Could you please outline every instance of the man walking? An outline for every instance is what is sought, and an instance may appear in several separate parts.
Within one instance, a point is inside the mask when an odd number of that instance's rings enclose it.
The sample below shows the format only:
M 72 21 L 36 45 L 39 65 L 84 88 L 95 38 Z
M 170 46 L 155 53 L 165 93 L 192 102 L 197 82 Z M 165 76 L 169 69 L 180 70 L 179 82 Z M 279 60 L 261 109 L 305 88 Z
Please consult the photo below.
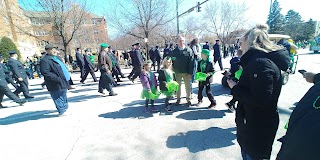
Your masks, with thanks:
M 214 66 L 218 60 L 218 62 L 220 67 L 220 70 L 223 70 L 223 67 L 221 59 L 221 47 L 219 43 L 219 40 L 216 40 L 216 42 L 214 46 L 213 45 L 214 51 Z
M 66 112 L 68 108 L 68 104 L 67 95 L 66 95 L 69 84 L 70 76 L 67 68 L 60 57 L 57 56 L 54 47 L 49 44 L 45 46 L 46 54 L 47 55 L 44 55 L 40 61 L 40 69 L 41 73 L 44 77 L 45 83 L 50 94 L 60 115 L 69 115 Z
M 29 94 L 28 81 L 28 77 L 26 73 L 26 71 L 23 64 L 18 60 L 17 59 L 18 56 L 16 51 L 10 51 L 9 54 L 10 54 L 10 58 L 8 61 L 8 65 L 12 71 L 13 73 L 13 77 L 15 78 L 19 85 L 17 89 L 13 93 L 19 97 L 19 93 L 23 92 L 24 97 L 27 98 L 35 98 Z
M 2 102 L 4 95 L 5 95 L 12 100 L 17 103 L 21 105 L 25 103 L 26 101 L 27 100 L 23 100 L 18 97 L 13 93 L 11 91 L 8 86 L 8 84 L 6 80 L 6 77 L 4 65 L 1 62 L 0 67 L 0 108 L 4 108 L 4 107 L 1 102 Z M 2 61 L 3 57 L 1 55 L 0 57 L 0 61 Z
M 160 70 L 161 62 L 162 59 L 161 58 L 160 49 L 159 51 L 159 46 L 156 46 L 156 48 L 154 52 L 155 56 L 155 59 L 157 63 L 157 72 Z
M 84 59 L 81 53 L 81 49 L 79 48 L 77 48 L 76 51 L 76 58 L 77 64 L 80 69 L 81 77 L 79 78 L 83 79 L 83 77 L 85 74 L 84 63 Z
M 204 44 L 202 49 L 205 49 L 210 50 L 210 46 L 209 45 L 207 40 L 205 46 Z
M 0 64 L 3 70 L 4 70 L 5 76 L 5 80 L 6 80 L 8 84 L 12 84 L 12 87 L 13 85 L 16 90 L 18 87 L 17 83 L 15 83 L 12 77 L 13 75 L 12 71 L 10 70 L 9 69 L 6 65 L 7 64 L 4 64 L 3 58 L 4 57 L 0 56 Z
M 112 80 L 113 82 L 112 73 L 112 62 L 109 56 L 108 55 L 106 50 L 109 45 L 104 43 L 100 45 L 101 49 L 98 56 L 98 63 L 101 74 L 99 82 L 99 87 L 98 92 L 105 96 L 105 93 L 102 91 L 106 88 L 109 93 L 109 96 L 115 96 L 118 94 L 114 93 L 114 92 L 112 88 Z
M 135 46 L 133 44 L 131 50 L 129 53 L 130 59 L 129 57 L 130 61 L 130 65 L 132 66 L 134 56 L 133 55 L 135 50 Z M 134 75 L 134 71 L 135 71 L 133 67 L 132 70 L 129 75 L 128 78 L 130 80 L 132 79 L 130 78 Z
M 171 51 L 171 47 L 170 49 L 168 44 L 165 44 L 165 48 L 163 52 L 163 59 L 165 59 L 168 55 L 169 57 L 169 55 Z
M 87 49 L 85 50 L 84 59 L 84 67 L 85 73 L 82 78 L 80 82 L 80 83 L 84 84 L 84 82 L 86 79 L 89 73 L 90 73 L 95 83 L 96 81 L 97 83 L 97 79 L 94 72 L 94 67 L 90 60 L 89 55 L 87 55 L 91 52 Z
M 190 83 L 193 72 L 194 64 L 194 59 L 193 54 L 191 49 L 185 46 L 185 38 L 179 35 L 178 40 L 178 47 L 177 47 L 173 50 L 171 55 L 173 64 L 173 69 L 176 74 L 177 83 L 179 84 L 179 88 L 177 94 L 177 100 L 176 105 L 179 105 L 181 100 L 181 89 L 182 77 L 185 84 L 185 85 L 187 104 L 189 107 L 191 104 L 191 94 Z
M 135 49 L 132 54 L 132 59 L 133 73 L 134 73 L 132 77 L 129 77 L 129 78 L 133 83 L 135 79 L 141 74 L 143 62 L 141 53 L 140 52 L 140 43 L 136 43 L 135 45 L 134 43 Z

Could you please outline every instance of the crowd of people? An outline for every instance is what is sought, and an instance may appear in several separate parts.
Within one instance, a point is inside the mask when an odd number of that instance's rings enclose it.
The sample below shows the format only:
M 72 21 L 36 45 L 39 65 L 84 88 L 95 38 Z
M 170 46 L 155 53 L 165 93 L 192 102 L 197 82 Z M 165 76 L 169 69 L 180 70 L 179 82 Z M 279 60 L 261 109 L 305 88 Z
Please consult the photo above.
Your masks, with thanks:
M 279 115 L 277 106 L 282 87 L 281 72 L 286 72 L 290 67 L 289 49 L 284 46 L 278 45 L 269 40 L 266 25 L 259 25 L 247 31 L 241 39 L 239 45 L 232 45 L 228 47 L 232 56 L 238 56 L 240 60 L 239 65 L 241 66 L 237 73 L 236 80 L 229 78 L 227 82 L 231 90 L 232 101 L 225 103 L 231 111 L 236 110 L 237 139 L 241 149 L 241 153 L 244 160 L 255 160 L 270 159 L 273 144 L 279 125 Z M 171 106 L 181 104 L 181 87 L 184 82 L 187 105 L 192 105 L 192 83 L 198 83 L 197 106 L 203 104 L 203 92 L 204 88 L 210 103 L 208 109 L 216 107 L 217 103 L 211 89 L 212 80 L 216 71 L 214 65 L 218 62 L 220 70 L 224 70 L 221 59 L 226 56 L 227 45 L 221 47 L 219 39 L 211 48 L 207 42 L 202 47 L 197 38 L 191 41 L 190 45 L 186 45 L 184 36 L 177 36 L 177 46 L 167 43 L 162 56 L 158 45 L 150 49 L 147 56 L 145 50 L 141 50 L 139 43 L 133 43 L 131 51 L 125 51 L 121 54 L 127 68 L 132 65 L 132 72 L 126 77 L 134 83 L 139 76 L 142 86 L 141 98 L 145 100 L 144 110 L 148 113 L 159 111 L 154 105 L 154 101 L 162 94 L 166 97 L 164 103 L 167 112 L 172 112 Z M 25 99 L 20 99 L 19 95 L 22 91 L 25 98 L 34 98 L 29 94 L 28 83 L 28 73 L 39 72 L 37 76 L 44 76 L 44 84 L 48 90 L 60 115 L 67 115 L 68 106 L 67 91 L 73 83 L 67 66 L 63 59 L 57 56 L 58 51 L 52 45 L 47 44 L 41 60 L 37 59 L 32 62 L 28 59 L 24 65 L 18 60 L 16 51 L 9 52 L 10 56 L 6 66 L 1 59 L 0 72 L 0 107 L 4 95 L 21 105 L 25 103 Z M 281 160 L 292 159 L 315 159 L 317 144 L 309 137 L 303 136 L 304 132 L 310 135 L 320 132 L 313 127 L 307 128 L 300 127 L 306 122 L 313 123 L 317 119 L 316 114 L 309 115 L 312 119 L 300 119 L 307 113 L 315 113 L 320 106 L 319 89 L 320 74 L 305 72 L 304 77 L 307 81 L 315 84 L 298 104 L 289 121 L 287 134 L 281 140 L 283 144 L 277 158 Z M 119 85 L 121 78 L 125 78 L 120 66 L 119 52 L 115 51 L 108 44 L 102 43 L 98 55 L 98 68 L 100 72 L 99 81 L 95 74 L 95 69 L 89 49 L 85 49 L 83 55 L 81 48 L 76 48 L 76 62 L 80 70 L 80 82 L 84 84 L 89 72 L 95 82 L 99 82 L 98 91 L 102 96 L 106 96 L 105 89 L 109 92 L 108 96 L 118 96 L 113 88 Z M 8 83 L 12 84 L 16 89 L 13 93 L 9 88 Z M 173 98 L 177 99 L 175 104 L 168 103 Z M 302 150 L 309 154 L 297 154 Z M 213 51 L 213 60 L 210 59 Z M 30 71 L 31 67 L 35 69 Z

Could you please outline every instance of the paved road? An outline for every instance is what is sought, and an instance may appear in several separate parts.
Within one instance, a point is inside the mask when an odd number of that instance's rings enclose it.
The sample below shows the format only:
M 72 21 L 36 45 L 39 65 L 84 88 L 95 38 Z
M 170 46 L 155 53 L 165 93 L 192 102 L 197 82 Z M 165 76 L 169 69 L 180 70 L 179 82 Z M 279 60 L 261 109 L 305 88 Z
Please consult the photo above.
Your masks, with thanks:
M 3 104 L 9 107 L 0 111 L 0 160 L 96 160 L 115 159 L 119 160 L 126 159 L 165 159 L 172 160 L 181 159 L 200 160 L 204 159 L 225 160 L 236 160 L 241 159 L 239 147 L 236 140 L 234 119 L 235 115 L 227 110 L 223 103 L 230 101 L 229 90 L 221 87 L 220 82 L 222 75 L 217 73 L 211 86 L 218 104 L 216 109 L 210 110 L 205 108 L 209 103 L 206 98 L 204 105 L 199 107 L 193 106 L 188 108 L 184 105 L 171 108 L 174 112 L 170 114 L 165 112 L 162 99 L 156 100 L 156 105 L 161 111 L 153 114 L 146 114 L 143 109 L 144 101 L 140 100 L 141 83 L 133 84 L 127 80 L 114 90 L 120 94 L 116 97 L 101 97 L 97 91 L 97 85 L 90 77 L 86 84 L 79 84 L 79 73 L 71 75 L 77 84 L 75 89 L 68 92 L 70 107 L 72 115 L 63 117 L 58 117 L 53 103 L 47 91 L 41 88 L 42 79 L 30 80 L 31 93 L 37 98 L 31 100 L 23 106 L 19 107 L 7 99 Z M 277 139 L 285 133 L 283 127 L 296 103 L 312 85 L 305 82 L 301 74 L 290 75 L 289 83 L 283 87 L 279 102 L 280 120 L 280 125 L 277 135 Z M 298 69 L 304 69 L 308 71 L 320 72 L 320 54 L 307 54 L 302 52 L 299 58 Z M 275 141 L 272 156 L 274 160 L 281 144 Z M 124 70 L 126 74 L 130 70 Z M 194 98 L 193 103 L 198 102 Z

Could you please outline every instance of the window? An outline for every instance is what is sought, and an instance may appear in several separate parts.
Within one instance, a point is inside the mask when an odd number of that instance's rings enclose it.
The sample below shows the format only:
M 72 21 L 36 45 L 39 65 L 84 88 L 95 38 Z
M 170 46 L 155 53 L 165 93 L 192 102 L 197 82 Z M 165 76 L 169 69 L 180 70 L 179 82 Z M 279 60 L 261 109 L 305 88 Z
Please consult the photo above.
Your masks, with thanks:
M 16 25 L 19 26 L 20 24 L 19 20 L 17 18 L 16 20 Z
M 46 31 L 42 31 L 42 36 L 45 36 L 46 35 Z
M 8 24 L 8 19 L 5 17 L 3 17 L 3 18 L 5 22 L 5 24 Z
M 72 20 L 71 18 L 70 23 L 70 24 L 74 24 L 75 23 L 73 18 Z
M 40 31 L 36 30 L 38 31 L 35 31 L 35 35 L 38 36 L 40 36 Z
M 94 31 L 94 34 L 98 34 L 99 32 L 96 28 Z
M 97 25 L 97 20 L 93 19 L 95 20 L 92 20 L 92 24 Z
M 86 24 L 86 20 L 84 18 L 81 23 L 84 24 Z

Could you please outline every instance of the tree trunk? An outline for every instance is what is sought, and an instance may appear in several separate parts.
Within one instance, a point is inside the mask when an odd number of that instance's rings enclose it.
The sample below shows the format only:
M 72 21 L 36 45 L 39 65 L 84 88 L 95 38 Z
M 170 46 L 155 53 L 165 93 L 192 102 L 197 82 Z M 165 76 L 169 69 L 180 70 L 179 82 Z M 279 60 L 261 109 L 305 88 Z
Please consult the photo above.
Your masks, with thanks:
M 66 64 L 68 62 L 70 64 L 67 54 L 67 44 L 64 43 L 64 48 L 65 54 L 64 52 L 64 57 Z

